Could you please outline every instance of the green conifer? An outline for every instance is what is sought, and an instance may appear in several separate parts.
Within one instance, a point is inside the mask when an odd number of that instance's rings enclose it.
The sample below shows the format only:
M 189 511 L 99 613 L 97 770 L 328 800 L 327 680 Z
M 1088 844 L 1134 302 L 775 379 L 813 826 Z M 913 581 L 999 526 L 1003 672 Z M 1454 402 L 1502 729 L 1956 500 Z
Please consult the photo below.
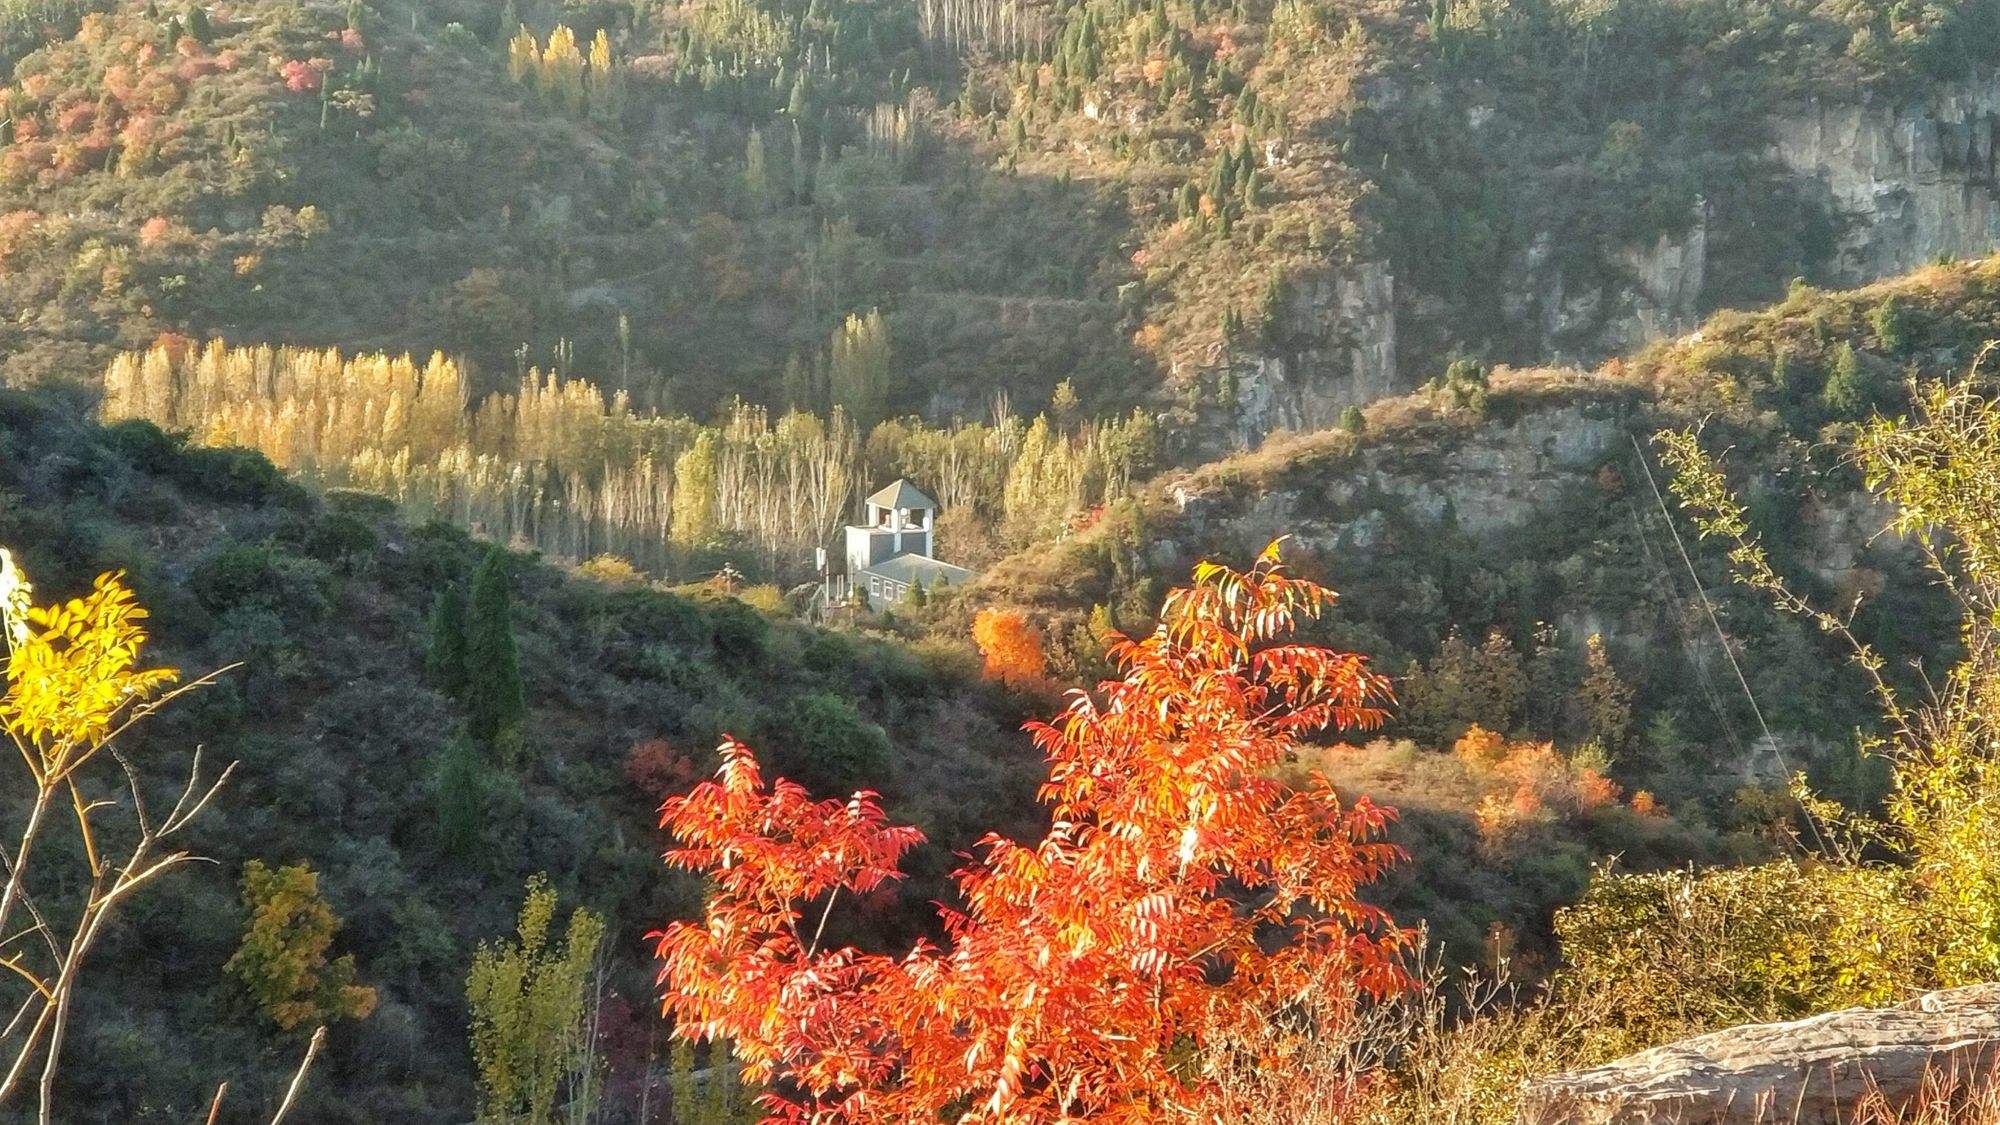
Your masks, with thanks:
M 462 699 L 466 687 L 467 601 L 464 589 L 456 581 L 445 588 L 434 601 L 429 623 L 429 638 L 426 656 L 426 674 L 434 687 L 454 699 Z
M 1872 405 L 1873 389 L 1851 345 L 1844 341 L 1835 348 L 1826 383 L 1821 394 L 1822 402 L 1829 412 L 1840 418 L 1857 418 Z
M 478 847 L 485 817 L 485 777 L 479 749 L 468 737 L 456 737 L 450 741 L 439 756 L 435 781 L 435 796 L 441 844 L 448 853 L 461 857 L 473 855 Z
M 505 762 L 515 755 L 526 716 L 525 694 L 519 664 L 519 656 L 512 625 L 508 567 L 504 551 L 491 547 L 472 577 L 465 648 L 466 679 L 464 700 L 468 713 L 468 731 L 477 742 Z
M 1898 297 L 1892 294 L 1872 311 L 1871 320 L 1881 348 L 1890 355 L 1901 355 L 1910 348 L 1912 341 L 1910 318 Z

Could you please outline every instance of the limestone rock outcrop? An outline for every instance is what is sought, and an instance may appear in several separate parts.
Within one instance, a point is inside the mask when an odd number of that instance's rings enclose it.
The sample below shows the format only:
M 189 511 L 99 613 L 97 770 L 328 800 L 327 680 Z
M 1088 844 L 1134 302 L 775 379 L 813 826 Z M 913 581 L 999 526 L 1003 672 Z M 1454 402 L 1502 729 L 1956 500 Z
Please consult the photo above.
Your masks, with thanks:
M 1842 1010 L 1791 1022 L 1740 1026 L 1639 1053 L 1598 1068 L 1534 1081 L 1524 1093 L 1520 1120 L 1527 1125 L 1750 1125 L 1754 1123 L 1824 1125 L 1854 1120 L 1856 1106 L 1874 1097 L 1894 1108 L 1906 1106 L 1927 1088 L 1981 1081 L 2000 1069 L 2000 983 L 1932 993 L 1896 1007 Z
M 1218 450 L 1252 447 L 1276 429 L 1309 430 L 1331 428 L 1347 405 L 1365 404 L 1407 389 L 1398 375 L 1395 278 L 1385 262 L 1363 262 L 1343 270 L 1297 279 L 1281 313 L 1283 344 L 1236 356 L 1209 376 L 1226 384 L 1235 406 L 1227 439 L 1211 444 Z
M 1861 284 L 1914 269 L 1940 258 L 1965 258 L 1989 255 L 2000 242 L 2000 165 L 1996 161 L 1996 136 L 2000 136 L 2000 77 L 1962 84 L 1913 103 L 1817 105 L 1773 122 L 1774 156 L 1818 191 L 1838 230 L 1832 271 L 1842 283 Z

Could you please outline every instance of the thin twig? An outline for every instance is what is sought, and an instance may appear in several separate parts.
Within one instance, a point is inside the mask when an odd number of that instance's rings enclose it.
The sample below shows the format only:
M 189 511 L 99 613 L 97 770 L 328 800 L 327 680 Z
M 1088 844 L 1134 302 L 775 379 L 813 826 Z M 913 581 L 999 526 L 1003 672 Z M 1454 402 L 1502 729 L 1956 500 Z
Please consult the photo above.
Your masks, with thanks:
M 280 1106 L 268 1125 L 280 1125 L 292 1106 L 316 1057 L 323 1045 L 327 1030 L 324 1025 L 315 1030 L 305 1054 Z

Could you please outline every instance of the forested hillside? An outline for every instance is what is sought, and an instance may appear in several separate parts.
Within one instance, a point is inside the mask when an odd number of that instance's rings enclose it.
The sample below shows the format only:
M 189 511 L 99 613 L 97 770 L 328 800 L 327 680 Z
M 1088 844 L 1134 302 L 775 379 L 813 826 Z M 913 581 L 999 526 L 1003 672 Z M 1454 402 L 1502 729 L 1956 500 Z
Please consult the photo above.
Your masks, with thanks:
M 871 941 L 894 940 L 921 926 L 954 850 L 995 825 L 1032 829 L 1033 756 L 1012 731 L 1033 705 L 981 682 L 970 646 L 813 631 L 769 615 L 776 591 L 712 586 L 662 592 L 616 571 L 575 578 L 527 556 L 499 555 L 527 707 L 509 752 L 466 747 L 481 713 L 430 670 L 439 597 L 472 587 L 485 549 L 445 523 L 405 524 L 381 498 L 349 491 L 316 496 L 249 452 L 193 449 L 138 421 L 104 429 L 78 421 L 75 401 L 10 391 L 0 396 L 0 538 L 47 598 L 80 595 L 100 571 L 123 570 L 151 615 L 152 659 L 197 674 L 230 665 L 218 682 L 162 713 L 129 748 L 156 796 L 175 784 L 198 746 L 209 763 L 240 763 L 186 846 L 212 859 L 148 890 L 104 942 L 69 1045 L 62 1101 L 82 1120 L 189 1119 L 228 1080 L 242 1121 L 288 1077 L 310 1027 L 278 1021 L 226 966 L 245 944 L 250 921 L 236 894 L 246 861 L 309 867 L 339 923 L 333 946 L 380 999 L 362 1023 L 339 1023 L 303 1109 L 315 1121 L 462 1120 L 473 1098 L 463 985 L 475 943 L 507 935 L 526 877 L 546 871 L 567 905 L 586 904 L 605 918 L 611 1080 L 623 1105 L 648 1061 L 667 1066 L 639 935 L 699 904 L 699 887 L 660 872 L 654 811 L 663 797 L 710 771 L 710 750 L 726 731 L 778 751 L 777 767 L 825 792 L 872 785 L 939 843 L 917 861 L 925 874 L 854 921 Z
M 8 670 L 0 717 L 33 786 L 0 789 L 0 978 L 31 1014 L 0 1034 L 48 1077 L 0 1064 L 0 1118 L 37 1098 L 71 1121 L 199 1120 L 228 1081 L 218 1121 L 268 1121 L 304 1056 L 295 1121 L 728 1122 L 747 1118 L 742 1083 L 856 1123 L 986 1106 L 990 1120 L 1510 1121 L 1519 1079 L 1740 1019 L 1791 1016 L 2000 974 L 2000 881 L 1981 851 L 1992 832 L 1990 481 L 2000 273 L 2000 0 L 0 0 L 0 602 Z M 937 558 L 980 573 L 888 604 L 828 605 L 814 560 L 877 487 L 902 476 L 938 499 Z M 77 987 L 44 911 L 95 910 L 117 881 L 103 850 L 145 845 L 199 755 L 206 779 L 237 763 L 154 882 L 115 900 Z M 171 666 L 199 684 L 152 714 Z M 1463 1003 L 1435 987 L 1461 965 L 1475 974 Z
M 1836 278 L 1981 245 L 1977 219 L 1940 202 L 1962 184 L 1975 204 L 1991 149 L 1978 140 L 1989 102 L 1977 73 L 2000 28 L 1987 0 L 1871 7 L 1793 0 L 1285 3 L 576 3 L 245 0 L 211 5 L 23 2 L 8 10 L 8 130 L 0 205 L 9 380 L 94 379 L 118 349 L 148 347 L 162 334 L 465 357 L 475 392 L 511 388 L 528 364 L 582 376 L 640 406 L 706 418 L 732 395 L 775 409 L 844 407 L 865 428 L 889 413 L 983 416 L 997 390 L 1031 416 L 1064 380 L 1091 414 L 1176 404 L 1218 428 L 1179 433 L 1183 444 L 1254 438 L 1277 426 L 1329 425 L 1340 406 L 1421 383 L 1456 353 L 1519 364 L 1563 354 L 1610 355 L 1717 306 L 1775 299 L 1791 276 Z M 1798 138 L 1800 116 L 1844 107 L 1938 130 L 1905 164 L 1855 169 Z M 849 320 L 879 310 L 886 326 L 881 369 L 842 362 Z M 1908 196 L 1915 219 L 1858 209 L 1841 178 L 1859 173 Z
M 1655 496 L 1631 437 L 1698 417 L 1752 476 L 1759 529 L 1791 573 L 1824 598 L 1871 591 L 1857 629 L 1892 654 L 1948 650 L 1949 617 L 1893 542 L 1867 546 L 1872 523 L 1832 450 L 1866 410 L 1898 408 L 1900 370 L 1946 371 L 1969 362 L 1996 319 L 1994 265 L 1980 262 L 1846 294 L 1803 289 L 1767 313 L 1717 318 L 1699 336 L 1595 373 L 1461 370 L 1429 391 L 1375 405 L 1348 429 L 1296 439 L 1154 484 L 1057 548 L 1004 563 L 964 599 L 894 607 L 872 637 L 791 625 L 777 590 L 716 582 L 666 593 L 609 558 L 569 577 L 527 556 L 492 556 L 445 523 L 410 524 L 372 493 L 301 488 L 252 451 L 193 447 L 139 420 L 99 429 L 56 390 L 8 394 L 0 456 L 0 537 L 51 594 L 77 591 L 99 570 L 125 569 L 153 616 L 163 658 L 189 670 L 244 664 L 152 723 L 138 749 L 168 779 L 195 745 L 241 766 L 194 845 L 221 866 L 178 874 L 130 916 L 110 945 L 111 976 L 71 1045 L 72 1096 L 115 1115 L 195 1104 L 224 1076 L 251 1094 L 281 1079 L 296 1046 L 229 971 L 248 924 L 231 886 L 246 861 L 309 867 L 339 924 L 333 945 L 380 1000 L 362 1022 L 338 1023 L 310 1104 L 330 1119 L 444 1115 L 470 1097 L 459 986 L 475 941 L 502 934 L 525 876 L 547 870 L 565 899 L 601 909 L 612 932 L 609 1012 L 632 1012 L 604 1048 L 613 1085 L 663 1059 L 632 934 L 694 907 L 695 887 L 658 873 L 651 807 L 704 772 L 699 751 L 727 732 L 756 739 L 781 771 L 826 792 L 870 784 L 948 848 L 995 824 L 1031 831 L 1036 762 L 1009 728 L 1051 701 L 998 686 L 1101 676 L 1107 630 L 1144 631 L 1175 566 L 1289 531 L 1291 560 L 1345 592 L 1338 613 L 1307 635 L 1369 653 L 1400 676 L 1386 744 L 1318 751 L 1297 763 L 1400 805 L 1412 860 L 1369 894 L 1407 920 L 1426 920 L 1450 957 L 1551 957 L 1551 912 L 1583 893 L 1593 861 L 1613 854 L 1635 869 L 1781 854 L 1798 824 L 1783 772 L 1804 767 L 1821 792 L 1869 808 L 1885 781 L 1849 738 L 1869 717 L 1851 676 L 1813 633 L 1730 588 L 1714 552 L 1681 526 L 1703 587 L 1678 568 L 1670 498 Z M 476 594 L 495 557 L 507 578 L 527 711 L 500 750 L 479 729 L 481 709 L 438 663 L 454 590 Z M 916 884 L 844 924 L 871 944 L 917 932 L 947 855 L 924 851 Z M 978 605 L 1022 612 L 1021 673 L 983 682 L 967 619 Z M 172 948 L 186 971 L 162 977 L 123 949 Z M 450 1042 L 451 1051 L 406 1051 L 396 1043 Z M 1718 603 L 1719 624 L 1697 615 L 1703 594 Z M 994 675 L 995 632 L 976 628 Z M 1747 670 L 1742 691 L 1719 644 Z M 146 1048 L 168 1035 L 194 1050 Z
M 1854 728 L 1872 722 L 1861 680 L 1813 624 L 1787 616 L 1728 580 L 1728 558 L 1684 521 L 1653 448 L 1654 433 L 1698 424 L 1746 481 L 1756 532 L 1788 575 L 1824 604 L 1855 605 L 1854 632 L 1880 648 L 1898 682 L 1953 645 L 1951 608 L 1936 595 L 1913 542 L 1879 534 L 1883 519 L 1842 450 L 1872 414 L 1906 410 L 1905 378 L 1948 376 L 1972 363 L 2000 327 L 2000 265 L 1987 261 L 1927 270 L 1859 291 L 1827 292 L 1802 286 L 1769 310 L 1718 315 L 1692 336 L 1592 370 L 1459 367 L 1424 391 L 1379 402 L 1329 432 L 1278 437 L 1260 449 L 1163 478 L 1054 550 L 1026 551 L 985 573 L 965 601 L 1015 609 L 1046 638 L 1059 665 L 1092 648 L 1092 621 L 1143 628 L 1161 585 L 1195 558 L 1238 556 L 1284 534 L 1302 571 L 1346 593 L 1324 636 L 1407 673 L 1389 733 L 1441 751 L 1472 725 L 1579 750 L 1628 792 L 1643 791 L 1689 821 L 1723 834 L 1704 846 L 1751 853 L 1783 836 L 1792 813 L 1787 776 L 1803 769 L 1821 790 L 1863 807 L 1881 797 L 1882 765 L 1859 756 Z M 1422 830 L 1426 808 L 1469 830 L 1484 792 L 1446 755 L 1404 752 L 1402 759 L 1355 756 L 1347 779 L 1397 802 Z M 1418 896 L 1509 869 L 1547 903 L 1572 894 L 1587 878 L 1588 850 L 1528 847 L 1468 876 L 1448 862 L 1420 872 L 1407 889 Z M 1508 889 L 1489 887 L 1443 933 L 1465 941 L 1489 920 L 1514 926 L 1537 915 Z M 1417 856 L 1458 856 L 1472 842 L 1446 834 L 1412 845 Z M 1606 848 L 1644 857 L 1650 843 Z

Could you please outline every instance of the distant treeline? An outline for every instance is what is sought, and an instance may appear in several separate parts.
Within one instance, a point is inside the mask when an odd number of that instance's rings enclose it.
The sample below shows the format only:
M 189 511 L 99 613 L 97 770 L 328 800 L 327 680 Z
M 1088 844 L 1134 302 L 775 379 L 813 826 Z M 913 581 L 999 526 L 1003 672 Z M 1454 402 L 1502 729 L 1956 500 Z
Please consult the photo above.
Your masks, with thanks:
M 916 419 L 890 419 L 864 433 L 839 406 L 824 415 L 735 403 L 714 423 L 641 411 L 583 379 L 531 369 L 513 392 L 471 401 L 467 372 L 447 356 L 345 355 L 338 351 L 171 341 L 117 358 L 106 372 L 104 419 L 145 419 L 209 445 L 244 445 L 326 484 L 382 492 L 420 515 L 440 516 L 501 541 L 527 543 L 555 557 L 579 560 L 610 552 L 658 573 L 682 573 L 691 561 L 730 553 L 774 576 L 796 576 L 855 510 L 861 496 L 887 478 L 906 475 L 931 490 L 966 534 L 1018 543 L 1056 532 L 1082 512 L 1125 495 L 1155 460 L 1156 426 L 1144 413 L 1106 422 L 1029 421 L 999 406 L 990 420 L 933 426 Z

